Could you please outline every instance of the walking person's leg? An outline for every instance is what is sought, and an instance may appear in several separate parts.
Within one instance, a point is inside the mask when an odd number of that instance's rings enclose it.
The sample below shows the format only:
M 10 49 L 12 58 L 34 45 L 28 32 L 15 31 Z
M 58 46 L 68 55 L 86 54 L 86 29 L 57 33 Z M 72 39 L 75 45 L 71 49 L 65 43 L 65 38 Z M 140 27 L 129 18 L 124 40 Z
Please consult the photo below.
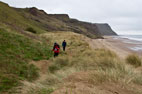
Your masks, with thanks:
M 54 53 L 54 57 L 57 57 L 58 54 L 56 53 Z
M 57 57 L 59 53 L 54 53 L 54 57 Z
M 63 46 L 63 51 L 65 51 L 65 46 Z
M 56 53 L 56 56 L 60 55 L 58 54 L 60 53 Z
M 56 53 L 54 53 L 54 57 L 56 57 Z

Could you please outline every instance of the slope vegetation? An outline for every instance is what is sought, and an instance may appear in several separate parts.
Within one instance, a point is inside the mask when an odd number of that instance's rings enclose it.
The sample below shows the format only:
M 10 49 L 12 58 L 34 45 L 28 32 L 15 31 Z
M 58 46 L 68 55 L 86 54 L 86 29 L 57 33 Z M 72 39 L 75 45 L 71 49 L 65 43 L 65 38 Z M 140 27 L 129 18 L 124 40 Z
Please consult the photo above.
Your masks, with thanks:
M 44 42 L 39 42 L 24 36 L 20 34 L 15 33 L 7 31 L 3 29 L 0 29 L 0 70 L 0 92 L 8 92 L 6 91 L 16 86 L 22 85 L 20 83 L 20 81 L 25 80 L 31 81 L 37 79 L 39 75 L 38 68 L 33 65 L 28 63 L 32 60 L 35 61 L 45 59 L 49 59 L 52 55 L 51 51 L 49 50 L 51 49 L 49 45 L 45 45 Z
M 83 34 L 91 38 L 102 38 L 101 36 L 106 34 L 104 29 L 106 28 L 107 30 L 107 35 L 116 35 L 116 33 L 112 31 L 112 29 L 107 25 L 104 26 L 104 24 L 96 24 L 87 22 L 83 22 L 78 20 L 69 18 L 70 17 L 66 14 L 48 14 L 42 10 L 40 10 L 34 7 L 32 8 L 24 8 L 26 9 L 15 8 L 11 7 L 4 3 L 0 2 L 0 25 L 3 27 L 7 27 L 16 31 L 23 33 L 23 31 L 29 31 L 28 27 L 29 28 L 32 28 L 35 32 L 33 33 L 37 33 L 37 34 L 46 32 L 61 31 L 69 31 L 78 33 Z M 106 27 L 102 29 L 101 29 L 98 27 Z
M 30 83 L 27 84 L 27 81 L 24 85 L 24 88 L 20 89 L 25 91 L 24 92 L 20 94 L 141 94 L 142 92 L 141 90 L 142 86 L 142 80 L 141 71 L 135 71 L 136 67 L 131 66 L 125 60 L 119 58 L 115 53 L 110 51 L 107 49 L 92 49 L 86 41 L 92 40 L 88 38 L 79 34 L 74 33 L 70 32 L 55 32 L 57 33 L 53 33 L 41 34 L 40 36 L 45 38 L 46 40 L 50 40 L 51 45 L 52 44 L 56 41 L 60 44 L 65 38 L 68 43 L 67 51 L 63 53 L 62 49 L 59 57 L 45 61 L 31 62 L 35 65 L 40 69 L 42 75 L 40 77 L 37 81 Z

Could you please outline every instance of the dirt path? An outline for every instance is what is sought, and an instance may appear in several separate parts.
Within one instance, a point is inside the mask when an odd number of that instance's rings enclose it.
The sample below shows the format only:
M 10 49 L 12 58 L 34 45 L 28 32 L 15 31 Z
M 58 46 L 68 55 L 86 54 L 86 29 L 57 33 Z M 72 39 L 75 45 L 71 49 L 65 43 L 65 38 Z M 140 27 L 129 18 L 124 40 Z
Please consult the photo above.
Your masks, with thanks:
M 28 94 L 29 91 L 32 91 L 32 89 L 35 90 L 37 88 L 44 88 L 44 87 L 41 83 L 42 81 L 43 83 L 46 79 L 48 75 L 47 74 L 48 67 L 49 65 L 49 61 L 47 60 L 43 60 L 39 61 L 33 61 L 29 63 L 36 65 L 35 66 L 39 68 L 40 71 L 39 75 L 40 75 L 38 79 L 33 82 L 25 81 L 21 82 L 24 84 L 21 86 L 16 88 L 15 90 L 16 90 L 14 94 Z

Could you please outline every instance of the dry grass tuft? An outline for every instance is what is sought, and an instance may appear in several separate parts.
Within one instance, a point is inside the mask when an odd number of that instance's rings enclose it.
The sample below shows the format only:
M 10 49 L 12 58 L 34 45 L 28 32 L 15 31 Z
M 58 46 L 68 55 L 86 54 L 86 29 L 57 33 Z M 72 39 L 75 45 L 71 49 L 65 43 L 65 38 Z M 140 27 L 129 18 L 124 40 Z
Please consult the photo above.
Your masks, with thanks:
M 138 67 L 142 65 L 142 62 L 139 56 L 135 55 L 129 55 L 126 59 L 126 61 L 127 63 L 132 65 L 136 67 Z

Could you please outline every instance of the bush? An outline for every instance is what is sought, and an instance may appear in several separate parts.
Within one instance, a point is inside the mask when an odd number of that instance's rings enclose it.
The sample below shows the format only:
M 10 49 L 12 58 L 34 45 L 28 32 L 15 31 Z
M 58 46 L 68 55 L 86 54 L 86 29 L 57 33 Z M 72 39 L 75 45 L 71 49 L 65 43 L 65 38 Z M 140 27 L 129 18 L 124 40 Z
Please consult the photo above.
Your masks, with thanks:
M 136 67 L 142 66 L 141 65 L 141 59 L 136 55 L 130 55 L 126 58 L 126 62 Z
M 32 33 L 37 33 L 36 30 L 35 30 L 31 27 L 27 28 L 26 31 L 28 31 Z
M 57 58 L 56 58 L 52 65 L 49 66 L 49 71 L 52 73 L 56 72 L 55 71 L 60 69 L 68 65 L 69 63 L 68 58 L 64 57 L 59 57 Z
M 53 64 L 49 66 L 49 71 L 52 73 L 56 72 L 55 71 L 60 69 L 59 66 L 58 66 L 54 64 Z
M 67 66 L 69 61 L 68 60 L 66 57 L 61 57 L 59 58 L 58 58 L 54 61 L 56 65 L 57 65 L 62 68 L 63 67 Z

